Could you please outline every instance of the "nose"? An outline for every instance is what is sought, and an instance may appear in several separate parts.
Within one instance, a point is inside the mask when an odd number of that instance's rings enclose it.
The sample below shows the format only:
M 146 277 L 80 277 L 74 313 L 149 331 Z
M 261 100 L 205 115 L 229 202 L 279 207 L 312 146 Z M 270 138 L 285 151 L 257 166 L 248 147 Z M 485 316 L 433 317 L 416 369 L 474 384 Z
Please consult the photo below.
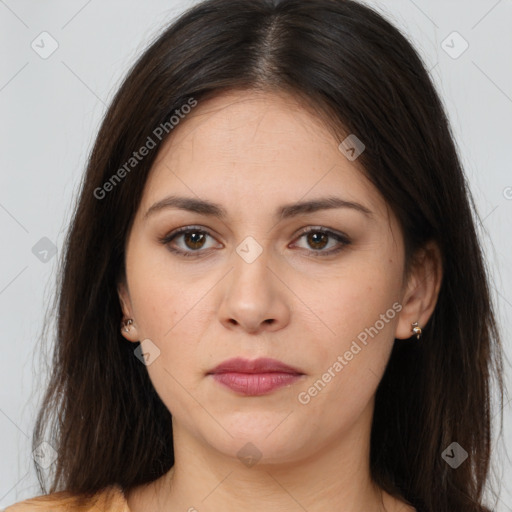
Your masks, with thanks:
M 290 322 L 290 291 L 278 276 L 280 272 L 269 266 L 268 250 L 264 250 L 254 261 L 247 261 L 237 253 L 233 252 L 233 263 L 234 267 L 227 277 L 225 285 L 222 291 L 223 295 L 218 313 L 221 323 L 230 330 L 237 329 L 253 334 L 263 331 L 270 332 L 280 330 Z

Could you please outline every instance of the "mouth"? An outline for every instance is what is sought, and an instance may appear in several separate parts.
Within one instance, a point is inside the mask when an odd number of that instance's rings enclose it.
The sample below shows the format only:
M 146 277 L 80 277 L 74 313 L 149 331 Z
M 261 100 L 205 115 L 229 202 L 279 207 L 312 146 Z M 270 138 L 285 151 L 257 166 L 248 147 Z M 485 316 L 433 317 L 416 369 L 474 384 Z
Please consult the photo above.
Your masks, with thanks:
M 305 375 L 302 371 L 275 359 L 262 358 L 254 360 L 249 360 L 241 358 L 235 358 L 225 361 L 208 372 L 207 375 L 211 375 L 215 381 L 237 393 L 248 396 L 258 396 L 267 394 L 278 389 L 292 384 Z

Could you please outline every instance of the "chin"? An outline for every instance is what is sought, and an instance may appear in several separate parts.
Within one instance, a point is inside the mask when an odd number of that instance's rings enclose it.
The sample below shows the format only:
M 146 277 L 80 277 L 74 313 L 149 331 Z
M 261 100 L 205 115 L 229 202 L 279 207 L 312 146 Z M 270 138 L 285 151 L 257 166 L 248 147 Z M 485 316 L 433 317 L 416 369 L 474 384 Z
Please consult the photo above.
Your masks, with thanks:
M 213 448 L 229 457 L 236 457 L 248 468 L 255 464 L 283 464 L 293 462 L 304 456 L 306 451 L 310 449 L 313 454 L 316 449 L 305 439 L 309 435 L 297 426 L 297 431 L 289 428 L 283 428 L 284 422 L 279 424 L 283 419 L 282 415 L 270 429 L 267 423 L 260 423 L 251 420 L 250 425 L 240 425 L 236 427 L 227 423 L 222 423 L 231 436 L 224 432 L 212 439 L 210 435 L 204 436 Z M 311 433 L 311 438 L 317 437 L 315 433 Z

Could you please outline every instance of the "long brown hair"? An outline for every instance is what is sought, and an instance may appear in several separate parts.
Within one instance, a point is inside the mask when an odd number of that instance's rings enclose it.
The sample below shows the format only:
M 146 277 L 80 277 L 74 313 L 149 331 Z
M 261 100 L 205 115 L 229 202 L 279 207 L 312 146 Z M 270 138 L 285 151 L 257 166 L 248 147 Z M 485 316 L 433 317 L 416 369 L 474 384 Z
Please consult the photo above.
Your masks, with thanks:
M 56 334 L 51 377 L 34 427 L 33 448 L 46 440 L 58 453 L 48 490 L 38 464 L 36 468 L 43 493 L 65 490 L 85 496 L 117 483 L 125 490 L 155 480 L 174 464 L 171 415 L 153 388 L 146 369 L 134 355 L 134 346 L 120 334 L 121 311 L 116 287 L 124 275 L 124 246 L 148 175 L 160 146 L 172 132 L 171 116 L 184 105 L 234 88 L 285 91 L 301 98 L 340 138 L 352 133 L 366 144 L 358 160 L 365 174 L 383 196 L 400 221 L 406 245 L 407 260 L 430 239 L 436 241 L 441 250 L 444 276 L 437 304 L 421 343 L 395 342 L 391 358 L 377 392 L 371 439 L 371 472 L 373 480 L 392 495 L 403 497 L 422 512 L 487 512 L 482 502 L 490 468 L 492 379 L 503 404 L 502 351 L 489 291 L 489 281 L 475 227 L 478 221 L 445 112 L 424 63 L 402 33 L 374 10 L 352 0 L 206 0 L 189 9 L 160 34 L 133 66 L 108 109 L 94 144 L 66 241 L 56 299 Z M 457 470 L 446 463 L 441 453 L 455 440 L 470 456 Z M 156 147 L 134 165 L 126 166 L 135 151 L 147 144 L 150 136 Z

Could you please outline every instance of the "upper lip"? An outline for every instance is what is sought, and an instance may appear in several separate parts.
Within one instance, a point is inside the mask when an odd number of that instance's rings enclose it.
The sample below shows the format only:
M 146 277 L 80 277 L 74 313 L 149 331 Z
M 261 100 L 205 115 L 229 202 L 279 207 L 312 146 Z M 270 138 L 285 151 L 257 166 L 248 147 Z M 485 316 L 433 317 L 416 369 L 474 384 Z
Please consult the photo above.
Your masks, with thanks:
M 259 373 L 279 373 L 304 374 L 298 369 L 290 366 L 276 359 L 262 358 L 251 360 L 238 357 L 224 361 L 208 372 L 208 374 L 223 373 L 233 372 L 240 373 L 256 374 Z

